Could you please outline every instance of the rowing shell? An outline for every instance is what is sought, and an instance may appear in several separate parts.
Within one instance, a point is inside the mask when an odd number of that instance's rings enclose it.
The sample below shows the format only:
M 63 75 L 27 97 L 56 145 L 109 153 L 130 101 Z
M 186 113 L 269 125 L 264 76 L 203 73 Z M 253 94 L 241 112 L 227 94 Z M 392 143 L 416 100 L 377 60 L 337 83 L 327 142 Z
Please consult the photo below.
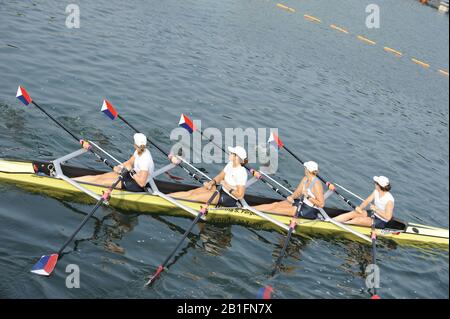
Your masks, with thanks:
M 49 162 L 8 160 L 0 159 L 0 180 L 15 184 L 33 192 L 45 193 L 56 198 L 85 201 L 90 200 L 87 196 L 70 184 L 62 180 L 42 173 L 36 174 L 35 169 L 45 167 L 44 171 L 48 168 Z M 414 246 L 438 246 L 448 250 L 449 242 L 449 230 L 442 228 L 404 222 L 394 218 L 387 228 L 379 231 L 378 237 L 392 240 L 401 245 Z M 190 216 L 189 214 L 160 197 L 145 193 L 134 193 L 115 189 L 109 202 L 112 206 L 126 210 L 147 214 L 160 214 L 182 216 Z M 236 207 L 232 208 L 219 207 L 210 209 L 206 219 L 211 222 L 222 223 L 235 223 L 263 229 L 280 230 L 264 219 L 245 209 Z M 354 240 L 359 240 L 342 229 L 329 222 L 318 220 L 307 220 L 299 218 L 296 228 L 296 234 L 317 234 L 338 236 Z M 157 181 L 158 188 L 164 193 L 183 191 L 195 188 L 196 186 L 162 181 Z M 63 167 L 64 174 L 72 178 L 80 176 L 101 174 L 105 172 L 65 165 Z M 246 199 L 250 206 L 273 202 L 278 199 L 247 195 Z M 282 215 L 266 213 L 271 217 L 287 225 L 290 225 L 291 217 Z M 179 202 L 197 211 L 201 208 L 202 203 L 180 199 Z M 102 194 L 104 187 L 90 184 L 82 184 L 88 189 L 97 194 Z M 370 237 L 370 227 L 354 226 L 349 226 L 354 230 Z M 347 211 L 334 208 L 323 208 L 330 216 L 334 217 Z

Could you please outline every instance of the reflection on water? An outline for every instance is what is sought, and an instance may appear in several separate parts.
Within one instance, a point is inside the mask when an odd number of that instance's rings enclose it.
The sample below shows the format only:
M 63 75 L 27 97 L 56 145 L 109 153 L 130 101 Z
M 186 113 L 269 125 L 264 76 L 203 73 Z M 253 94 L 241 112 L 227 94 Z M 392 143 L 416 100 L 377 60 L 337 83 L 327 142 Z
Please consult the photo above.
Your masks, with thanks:
M 210 224 L 204 223 L 200 223 L 198 227 L 200 231 L 200 237 L 202 241 L 202 247 L 210 254 L 215 255 L 219 255 L 223 254 L 225 250 L 231 246 L 232 237 L 231 226 L 217 226 Z

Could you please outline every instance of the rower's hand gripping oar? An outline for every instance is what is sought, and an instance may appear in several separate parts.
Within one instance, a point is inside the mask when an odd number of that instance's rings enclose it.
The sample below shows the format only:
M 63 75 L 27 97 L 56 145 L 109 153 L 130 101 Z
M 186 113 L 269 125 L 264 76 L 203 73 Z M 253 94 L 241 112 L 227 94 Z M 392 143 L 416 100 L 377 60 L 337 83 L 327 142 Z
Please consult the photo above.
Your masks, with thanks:
M 211 204 L 215 198 L 220 192 L 221 187 L 219 184 L 216 189 L 212 195 L 201 209 L 198 214 L 189 227 L 185 232 L 183 236 L 177 245 L 161 265 L 157 269 L 154 275 L 150 277 L 146 285 L 149 285 L 153 283 L 165 269 L 165 268 L 171 259 L 176 253 L 183 242 L 192 230 L 195 225 L 201 218 L 201 217 L 206 215 L 208 211 L 208 208 Z
M 286 237 L 285 241 L 279 256 L 275 264 L 275 266 L 272 272 L 272 276 L 274 276 L 281 264 L 282 259 L 283 259 L 285 254 L 293 232 L 294 232 L 297 224 L 297 219 L 302 209 L 303 205 L 303 198 L 301 198 L 297 204 L 297 209 L 290 224 L 288 233 Z
M 50 255 L 43 255 L 37 263 L 32 268 L 31 272 L 39 275 L 48 276 L 52 273 L 55 267 L 59 257 L 65 249 L 96 211 L 102 204 L 107 203 L 111 196 L 112 192 L 115 188 L 122 180 L 124 176 L 128 171 L 125 167 L 121 172 L 117 180 L 106 190 L 104 192 L 101 198 L 97 202 L 95 206 L 88 215 L 85 216 L 85 217 L 76 229 L 72 234 L 61 247 L 58 252 Z
M 77 141 L 81 143 L 83 147 L 92 153 L 101 161 L 113 169 L 115 167 L 108 160 L 102 157 L 94 151 L 88 141 L 81 139 L 75 135 L 70 131 L 62 124 L 47 112 L 32 99 L 23 86 L 19 86 L 16 96 L 21 102 L 28 106 L 31 103 L 49 118 L 56 124 L 65 131 Z

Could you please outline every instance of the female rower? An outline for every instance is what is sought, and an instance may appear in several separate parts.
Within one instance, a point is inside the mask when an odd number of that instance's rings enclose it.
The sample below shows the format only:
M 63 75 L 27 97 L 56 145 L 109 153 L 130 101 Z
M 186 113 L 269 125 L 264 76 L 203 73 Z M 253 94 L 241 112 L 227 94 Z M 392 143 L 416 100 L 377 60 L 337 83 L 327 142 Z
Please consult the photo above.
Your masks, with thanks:
M 216 197 L 212 203 L 215 204 L 226 207 L 238 207 L 238 200 L 244 198 L 246 189 L 247 177 L 248 179 L 246 168 L 243 168 L 247 161 L 247 153 L 243 147 L 238 146 L 236 147 L 228 147 L 229 155 L 229 162 L 221 172 L 214 178 L 210 181 L 204 183 L 203 187 L 197 188 L 189 191 L 172 193 L 170 196 L 178 199 L 185 199 L 200 202 L 206 202 L 212 195 L 216 189 L 216 185 L 222 185 L 219 198 Z
M 144 192 L 150 178 L 153 174 L 154 170 L 154 163 L 150 151 L 146 148 L 147 140 L 146 136 L 141 133 L 136 133 L 134 136 L 134 144 L 135 152 L 130 158 L 130 159 L 120 165 L 114 167 L 113 171 L 111 172 L 99 175 L 91 175 L 75 178 L 75 180 L 99 185 L 109 186 L 117 180 L 121 171 L 124 167 L 129 171 L 119 183 L 117 187 L 132 192 Z
M 337 221 L 355 225 L 366 226 L 370 227 L 372 224 L 372 219 L 368 212 L 364 209 L 370 204 L 370 209 L 374 212 L 375 221 L 375 227 L 381 229 L 385 228 L 388 222 L 393 218 L 394 202 L 394 198 L 390 192 L 391 188 L 390 182 L 388 178 L 384 176 L 375 176 L 373 179 L 375 183 L 375 190 L 353 211 L 338 216 L 334 218 Z M 372 200 L 375 204 L 371 204 Z
M 294 216 L 297 210 L 297 203 L 295 200 L 303 196 L 303 204 L 299 216 L 308 219 L 317 219 L 319 212 L 318 207 L 322 208 L 325 203 L 322 184 L 318 178 L 318 164 L 313 161 L 304 162 L 304 173 L 305 175 L 292 195 L 287 197 L 287 200 L 256 206 L 255 209 L 265 212 L 270 212 Z

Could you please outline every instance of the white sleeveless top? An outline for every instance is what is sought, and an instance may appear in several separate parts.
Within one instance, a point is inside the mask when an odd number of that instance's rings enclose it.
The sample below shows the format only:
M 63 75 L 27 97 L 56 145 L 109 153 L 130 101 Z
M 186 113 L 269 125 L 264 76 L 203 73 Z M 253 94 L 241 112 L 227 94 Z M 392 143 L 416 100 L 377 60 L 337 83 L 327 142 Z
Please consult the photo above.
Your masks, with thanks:
M 374 205 L 380 210 L 385 211 L 387 203 L 390 202 L 394 203 L 395 202 L 394 198 L 390 192 L 386 192 L 384 196 L 381 199 L 379 192 L 376 190 L 375 189 L 374 196 Z M 389 221 L 376 214 L 375 212 L 375 216 L 380 219 L 386 222 L 388 222 Z
M 148 174 L 149 173 L 147 182 L 149 181 L 154 172 L 154 164 L 150 151 L 147 149 L 139 156 L 137 151 L 133 154 L 135 159 L 134 162 L 133 168 L 136 173 L 138 173 L 143 170 L 144 171 L 148 171 Z
M 230 162 L 224 167 L 225 179 L 224 177 L 225 182 L 231 186 L 233 190 L 237 190 L 237 186 L 245 186 L 247 182 L 248 175 L 246 170 L 243 166 L 233 167 L 233 166 L 232 162 Z
M 314 177 L 309 186 L 307 189 L 307 193 L 311 198 L 316 199 L 316 197 L 312 191 L 312 189 L 318 179 L 316 178 L 318 177 Z M 314 204 L 310 201 L 308 199 L 304 199 L 304 203 L 311 207 L 315 208 Z M 303 186 L 305 188 L 308 181 L 308 179 L 306 179 Z

